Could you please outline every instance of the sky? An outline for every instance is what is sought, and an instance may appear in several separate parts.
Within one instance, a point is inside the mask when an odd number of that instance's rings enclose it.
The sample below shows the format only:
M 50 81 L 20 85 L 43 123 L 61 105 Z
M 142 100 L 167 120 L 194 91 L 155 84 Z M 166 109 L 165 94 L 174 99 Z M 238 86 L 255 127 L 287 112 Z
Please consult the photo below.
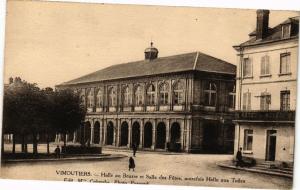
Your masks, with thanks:
M 236 9 L 172 7 L 164 6 L 120 5 L 84 3 L 42 2 L 33 1 L 7 1 L 4 63 L 4 83 L 8 83 L 8 78 L 18 76 L 29 82 L 36 83 L 41 87 L 51 87 L 112 65 L 144 59 L 144 49 L 149 46 L 151 39 L 159 52 L 160 57 L 196 51 L 199 51 L 234 64 L 238 63 L 236 53 L 232 46 L 244 42 L 249 38 L 248 34 L 254 30 L 256 25 L 256 10 Z M 299 16 L 299 12 L 291 11 L 271 11 L 269 26 L 273 27 L 289 17 Z

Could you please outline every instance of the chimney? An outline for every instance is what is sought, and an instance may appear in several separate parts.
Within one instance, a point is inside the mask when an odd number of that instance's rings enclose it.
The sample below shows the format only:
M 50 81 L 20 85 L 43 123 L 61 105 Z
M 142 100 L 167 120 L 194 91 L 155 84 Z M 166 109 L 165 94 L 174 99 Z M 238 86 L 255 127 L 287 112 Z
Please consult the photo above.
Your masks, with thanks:
M 266 37 L 268 33 L 269 23 L 269 12 L 271 11 L 267 10 L 258 10 L 256 11 L 257 15 L 257 19 L 256 34 L 256 40 L 260 40 Z

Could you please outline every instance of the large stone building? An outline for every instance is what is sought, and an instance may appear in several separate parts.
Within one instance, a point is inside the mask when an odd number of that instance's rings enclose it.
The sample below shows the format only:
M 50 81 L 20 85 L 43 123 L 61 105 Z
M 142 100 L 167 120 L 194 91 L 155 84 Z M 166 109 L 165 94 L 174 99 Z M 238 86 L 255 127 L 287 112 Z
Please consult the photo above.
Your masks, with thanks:
M 140 149 L 149 150 L 163 150 L 193 152 L 233 152 L 234 138 L 234 126 L 232 122 L 235 99 L 235 84 L 236 66 L 221 60 L 199 52 L 188 53 L 184 54 L 158 58 L 158 51 L 152 44 L 145 51 L 145 60 L 116 65 L 95 72 L 71 81 L 58 85 L 57 88 L 70 88 L 81 94 L 83 104 L 87 107 L 86 124 L 69 139 L 75 142 L 87 142 L 108 147 L 129 148 L 135 143 Z
M 239 62 L 237 65 L 237 75 L 236 86 L 237 91 L 236 106 L 235 151 L 242 146 L 244 156 L 255 157 L 257 160 L 293 162 L 294 150 L 295 124 L 296 94 L 298 51 L 298 40 L 299 18 L 289 18 L 283 22 L 272 28 L 269 27 L 269 10 L 258 10 L 256 30 L 249 34 L 250 39 L 243 43 L 233 47 L 238 51 Z

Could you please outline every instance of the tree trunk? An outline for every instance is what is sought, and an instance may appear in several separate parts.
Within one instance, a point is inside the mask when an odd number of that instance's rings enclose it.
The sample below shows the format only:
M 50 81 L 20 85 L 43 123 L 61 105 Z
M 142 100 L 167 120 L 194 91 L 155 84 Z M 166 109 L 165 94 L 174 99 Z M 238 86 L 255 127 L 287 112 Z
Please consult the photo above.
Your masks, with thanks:
M 16 136 L 17 135 L 13 134 L 13 142 L 12 153 L 15 154 L 16 138 Z
M 25 138 L 24 134 L 22 134 L 22 137 L 21 150 L 23 154 L 25 151 Z
M 4 138 L 3 129 L 2 131 L 1 144 L 1 152 L 3 156 L 4 153 Z
M 33 154 L 36 156 L 38 153 L 37 144 L 38 146 L 37 140 L 37 136 L 34 132 L 33 135 Z
M 64 134 L 64 141 L 63 152 L 65 153 L 67 141 L 66 142 L 67 139 L 66 138 L 67 134 L 65 132 Z
M 50 154 L 49 141 L 49 134 L 47 134 L 47 154 L 49 155 Z

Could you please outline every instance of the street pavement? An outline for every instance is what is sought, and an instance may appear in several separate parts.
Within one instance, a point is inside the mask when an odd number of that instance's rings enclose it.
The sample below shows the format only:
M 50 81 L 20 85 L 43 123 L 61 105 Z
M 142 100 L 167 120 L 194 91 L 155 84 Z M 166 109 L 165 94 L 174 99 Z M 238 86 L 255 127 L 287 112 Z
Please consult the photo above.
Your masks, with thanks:
M 140 183 L 178 185 L 208 186 L 229 187 L 267 188 L 276 189 L 288 189 L 292 187 L 292 180 L 287 178 L 271 176 L 263 174 L 252 173 L 244 171 L 220 168 L 215 163 L 231 159 L 233 155 L 199 154 L 172 154 L 152 152 L 138 152 L 134 158 L 136 167 L 134 171 L 128 171 L 128 158 L 133 154 L 130 152 L 116 152 L 129 156 L 118 160 L 94 161 L 82 161 L 46 162 L 7 164 L 3 165 L 1 170 L 3 178 L 21 179 L 54 180 L 97 182 L 128 183 Z M 114 150 L 104 150 L 104 153 L 112 154 L 116 153 Z

